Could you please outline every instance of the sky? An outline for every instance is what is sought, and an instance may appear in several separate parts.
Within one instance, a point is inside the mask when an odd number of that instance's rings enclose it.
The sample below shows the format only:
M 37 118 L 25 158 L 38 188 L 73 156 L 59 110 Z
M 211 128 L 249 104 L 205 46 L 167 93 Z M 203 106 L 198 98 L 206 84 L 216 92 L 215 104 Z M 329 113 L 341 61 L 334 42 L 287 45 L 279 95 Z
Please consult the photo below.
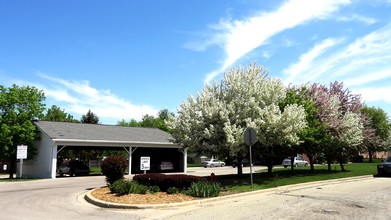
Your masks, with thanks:
M 46 98 L 45 103 L 47 107 L 56 105 L 78 119 L 89 110 L 95 113 L 103 124 L 117 124 L 119 120 L 141 119 L 143 115 L 155 115 L 163 108 L 175 113 L 178 107 L 191 95 L 195 96 L 208 83 L 221 80 L 224 74 L 232 67 L 243 66 L 256 62 L 269 70 L 269 76 L 281 79 L 286 86 L 308 83 L 318 83 L 327 85 L 335 81 L 341 82 L 354 94 L 360 94 L 366 106 L 381 108 L 391 117 L 391 0 L 358 1 L 354 0 L 290 0 L 286 1 L 260 0 L 200 0 L 136 1 L 122 0 L 112 1 L 90 0 L 77 1 L 25 0 L 0 0 L 0 85 L 10 87 L 14 84 L 21 86 L 34 86 L 44 91 Z

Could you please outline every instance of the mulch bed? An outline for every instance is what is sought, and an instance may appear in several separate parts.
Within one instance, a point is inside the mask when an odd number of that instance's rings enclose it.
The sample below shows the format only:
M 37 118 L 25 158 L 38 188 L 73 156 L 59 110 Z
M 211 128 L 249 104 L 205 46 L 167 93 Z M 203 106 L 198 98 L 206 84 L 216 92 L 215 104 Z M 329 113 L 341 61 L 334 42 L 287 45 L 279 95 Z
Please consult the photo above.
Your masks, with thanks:
M 153 194 L 149 193 L 145 194 L 131 194 L 118 196 L 118 195 L 111 193 L 108 187 L 103 187 L 97 189 L 92 192 L 92 196 L 103 201 L 115 203 L 126 204 L 160 204 L 175 203 L 189 201 L 199 199 L 187 195 L 181 194 L 168 194 L 164 192 L 160 192 Z

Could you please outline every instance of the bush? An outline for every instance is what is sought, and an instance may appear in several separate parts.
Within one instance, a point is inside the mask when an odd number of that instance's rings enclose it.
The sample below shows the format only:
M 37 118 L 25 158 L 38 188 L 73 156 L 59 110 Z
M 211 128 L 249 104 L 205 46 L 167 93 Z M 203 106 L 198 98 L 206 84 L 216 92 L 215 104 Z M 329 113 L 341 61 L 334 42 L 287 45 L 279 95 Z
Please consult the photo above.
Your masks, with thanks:
M 123 179 L 127 166 L 128 166 L 127 161 L 123 156 L 109 156 L 101 163 L 101 167 L 102 173 L 106 176 L 106 180 L 109 185 L 113 184 L 114 182 L 118 180 Z
M 201 182 L 194 182 L 192 183 L 190 188 L 186 191 L 186 194 L 195 197 L 203 198 L 210 197 L 214 197 L 218 196 L 221 190 L 221 185 L 218 183 L 205 182 L 199 181 Z
M 171 187 L 167 189 L 167 194 L 178 194 L 179 193 L 179 189 L 175 187 Z
M 182 174 L 170 175 L 152 173 L 150 174 L 145 174 L 137 175 L 133 177 L 133 180 L 139 183 L 140 184 L 148 186 L 153 186 L 155 185 L 159 187 L 161 191 L 166 192 L 171 187 L 175 187 L 179 189 L 188 189 L 194 181 L 205 181 L 205 179 L 201 177 L 189 175 Z
M 111 192 L 119 195 L 123 195 L 132 193 L 137 194 L 146 194 L 149 188 L 143 185 L 141 185 L 135 182 L 130 180 L 121 179 L 114 182 L 114 183 L 109 186 L 109 188 Z
M 150 186 L 149 189 L 150 192 L 154 194 L 155 193 L 159 192 L 160 190 L 160 188 L 158 186 L 154 185 L 155 186 Z

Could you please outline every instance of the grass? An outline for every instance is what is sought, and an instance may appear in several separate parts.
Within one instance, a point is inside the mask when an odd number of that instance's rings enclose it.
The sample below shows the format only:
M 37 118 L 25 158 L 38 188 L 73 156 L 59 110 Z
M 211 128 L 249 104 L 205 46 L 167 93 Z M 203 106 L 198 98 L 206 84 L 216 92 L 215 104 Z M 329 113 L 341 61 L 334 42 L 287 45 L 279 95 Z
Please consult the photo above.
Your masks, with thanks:
M 204 165 L 200 164 L 192 164 L 188 163 L 187 166 L 188 167 L 201 167 Z
M 287 185 L 310 182 L 324 180 L 336 179 L 343 178 L 367 175 L 372 175 L 377 173 L 376 168 L 377 163 L 356 163 L 345 165 L 346 171 L 341 171 L 339 165 L 332 165 L 332 170 L 328 173 L 327 165 L 321 166 L 316 166 L 313 174 L 309 167 L 305 167 L 295 168 L 293 173 L 290 168 L 284 169 L 273 169 L 273 174 L 271 178 L 266 172 L 253 174 L 253 188 L 251 188 L 250 178 L 250 174 L 246 174 L 239 177 L 236 175 L 232 175 L 218 176 L 218 182 L 221 183 L 225 190 L 233 192 L 243 192 L 247 191 L 271 188 Z
M 102 172 L 101 173 L 101 168 L 99 167 L 91 167 L 90 170 L 90 175 L 95 175 L 99 174 L 99 176 Z

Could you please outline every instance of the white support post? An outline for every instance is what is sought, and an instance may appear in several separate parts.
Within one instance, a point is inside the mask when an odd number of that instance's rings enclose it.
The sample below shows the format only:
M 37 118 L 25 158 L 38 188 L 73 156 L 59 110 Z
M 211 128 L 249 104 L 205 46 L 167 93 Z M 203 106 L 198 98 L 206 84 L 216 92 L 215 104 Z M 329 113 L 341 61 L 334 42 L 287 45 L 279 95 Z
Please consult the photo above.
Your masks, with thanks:
M 131 168 L 132 160 L 132 156 L 133 150 L 132 152 L 132 147 L 129 147 L 128 158 L 128 174 L 130 177 L 131 173 Z
M 54 179 L 56 178 L 57 166 L 57 150 L 58 146 L 56 145 L 55 144 L 52 148 L 52 155 L 51 170 L 50 168 L 51 174 L 51 178 Z
M 184 160 L 184 165 L 183 163 L 184 167 L 184 173 L 187 174 L 187 148 L 185 148 L 183 152 Z

